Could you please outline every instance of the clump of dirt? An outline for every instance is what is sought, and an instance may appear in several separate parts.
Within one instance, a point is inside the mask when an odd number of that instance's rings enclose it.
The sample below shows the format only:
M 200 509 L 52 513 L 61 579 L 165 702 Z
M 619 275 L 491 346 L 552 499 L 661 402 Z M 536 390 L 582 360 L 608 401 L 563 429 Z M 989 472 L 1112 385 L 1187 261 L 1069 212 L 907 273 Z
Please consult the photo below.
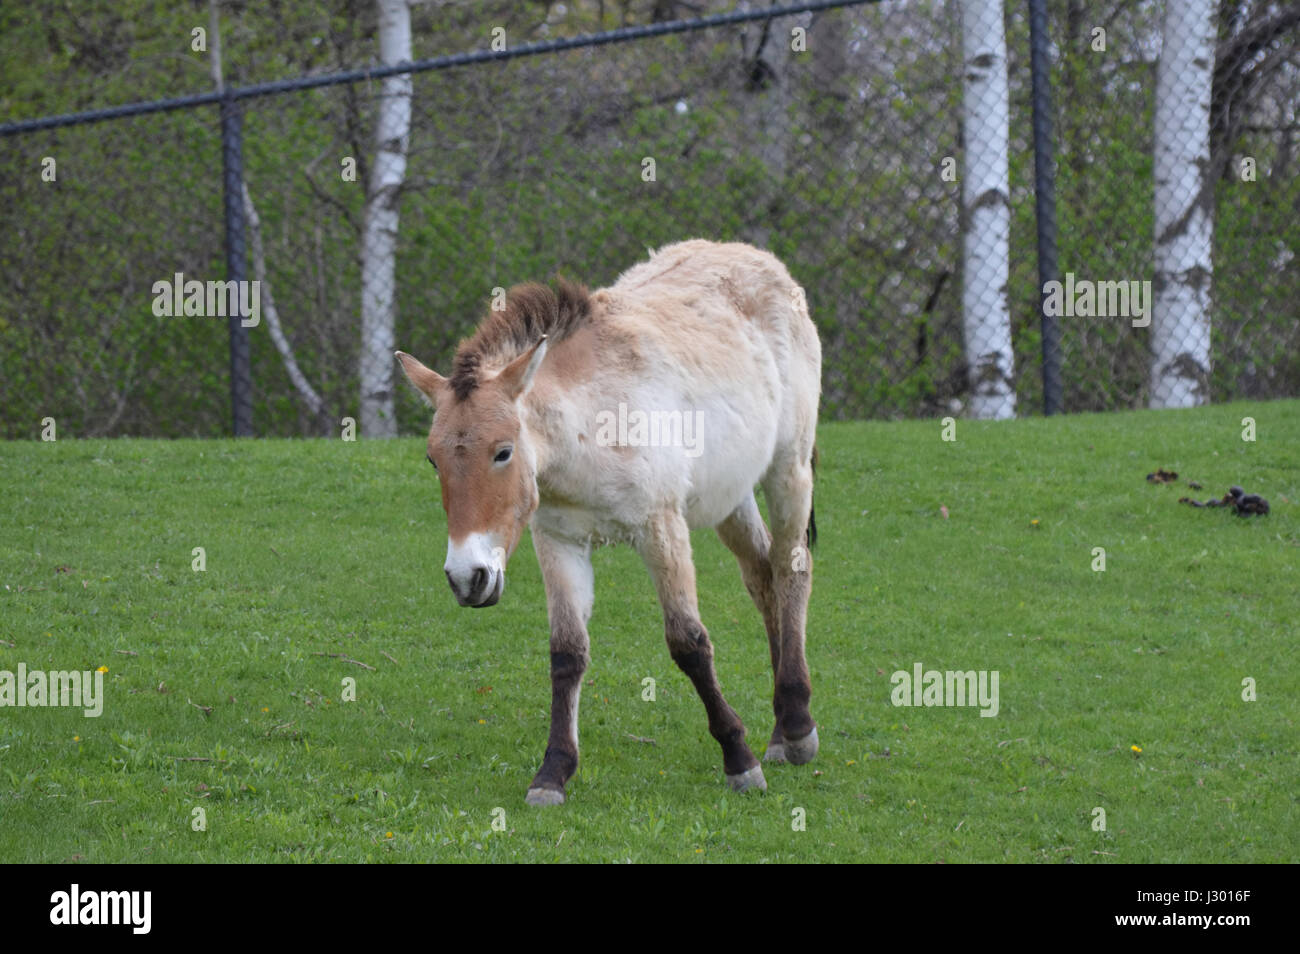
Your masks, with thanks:
M 1232 507 L 1238 516 L 1267 515 L 1270 509 L 1267 500 L 1256 494 L 1248 494 L 1239 486 L 1233 485 L 1221 499 L 1211 499 L 1204 502 L 1197 501 L 1187 497 L 1180 498 L 1179 502 L 1198 507 Z
M 1177 473 L 1160 468 L 1155 473 L 1149 473 L 1146 477 L 1146 481 L 1154 483 L 1172 483 L 1176 481 L 1178 477 Z

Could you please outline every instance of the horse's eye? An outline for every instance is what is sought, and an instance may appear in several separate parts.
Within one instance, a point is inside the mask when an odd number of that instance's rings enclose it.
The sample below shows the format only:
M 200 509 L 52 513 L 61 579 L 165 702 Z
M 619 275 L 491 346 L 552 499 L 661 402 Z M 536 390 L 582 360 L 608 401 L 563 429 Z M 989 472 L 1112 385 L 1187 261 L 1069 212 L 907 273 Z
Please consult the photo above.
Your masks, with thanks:
M 430 455 L 426 454 L 426 458 L 433 467 L 435 471 L 437 471 L 437 467 L 436 463 Z
M 495 463 L 504 463 L 510 460 L 512 453 L 512 448 L 504 448 L 495 455 L 494 460 Z

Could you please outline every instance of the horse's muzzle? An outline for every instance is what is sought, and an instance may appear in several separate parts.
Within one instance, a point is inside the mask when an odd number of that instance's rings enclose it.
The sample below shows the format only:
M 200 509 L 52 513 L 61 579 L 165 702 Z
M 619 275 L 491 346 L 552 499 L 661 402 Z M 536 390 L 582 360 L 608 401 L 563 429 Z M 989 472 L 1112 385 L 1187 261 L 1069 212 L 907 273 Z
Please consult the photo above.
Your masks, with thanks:
M 499 601 L 504 589 L 504 569 L 480 566 L 474 569 L 468 580 L 458 581 L 449 571 L 445 571 L 451 588 L 460 606 L 474 608 L 483 608 L 495 605 Z

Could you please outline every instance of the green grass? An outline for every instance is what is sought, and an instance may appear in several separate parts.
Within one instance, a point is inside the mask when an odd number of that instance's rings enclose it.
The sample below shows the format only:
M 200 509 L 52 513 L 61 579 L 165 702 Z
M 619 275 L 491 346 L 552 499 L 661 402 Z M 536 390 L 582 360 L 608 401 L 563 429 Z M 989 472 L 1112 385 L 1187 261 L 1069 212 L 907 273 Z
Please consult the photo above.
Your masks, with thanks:
M 582 764 L 562 808 L 529 809 L 522 797 L 544 751 L 549 697 L 547 629 L 538 567 L 527 541 L 513 559 L 503 603 L 484 612 L 457 609 L 442 575 L 445 527 L 421 441 L 75 441 L 0 444 L 0 670 L 109 668 L 102 718 L 67 709 L 0 708 L 0 861 L 752 861 L 1295 862 L 1300 836 L 1297 656 L 1300 580 L 1300 401 L 998 423 L 957 422 L 957 443 L 941 442 L 939 422 L 824 424 L 819 433 L 818 542 L 808 642 L 822 752 L 810 766 L 768 766 L 768 793 L 730 794 L 697 697 L 669 659 L 649 578 L 628 548 L 598 551 L 592 657 L 581 712 Z M 759 755 L 770 730 L 770 678 L 764 634 L 732 559 L 709 531 L 694 535 L 702 613 L 716 646 L 720 678 Z M 893 708 L 889 675 L 919 661 L 928 669 L 998 670 L 1000 714 L 982 719 L 975 708 Z M 1158 465 L 1203 482 L 1208 497 L 1237 482 L 1271 500 L 1266 519 L 1177 505 L 1186 488 L 1145 483 Z M 1240 420 L 1255 417 L 1259 441 L 1242 441 Z M 341 701 L 343 678 L 356 678 L 358 701 Z M 1243 678 L 1256 680 L 1259 701 L 1242 701 Z M 657 701 L 642 701 L 644 677 L 658 680 Z M 206 809 L 207 831 L 192 831 L 193 808 Z M 206 572 L 190 569 L 196 546 L 206 548 Z M 1091 570 L 1096 546 L 1106 548 L 1106 572 Z M 320 653 L 341 653 L 375 667 L 370 671 Z M 806 831 L 792 831 L 793 809 L 805 810 Z M 1107 831 L 1092 830 L 1096 807 L 1105 808 Z M 505 831 L 493 831 L 493 809 L 504 808 Z

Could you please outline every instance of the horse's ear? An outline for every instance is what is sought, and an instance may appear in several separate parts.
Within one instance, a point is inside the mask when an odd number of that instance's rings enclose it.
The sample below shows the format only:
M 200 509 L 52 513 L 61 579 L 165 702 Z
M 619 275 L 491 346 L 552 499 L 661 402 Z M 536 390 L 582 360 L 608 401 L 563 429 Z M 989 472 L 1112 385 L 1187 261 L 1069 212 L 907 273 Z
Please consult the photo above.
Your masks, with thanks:
M 514 360 L 501 371 L 498 378 L 510 400 L 516 400 L 528 392 L 547 351 L 547 337 L 543 336 L 533 348 Z
M 445 392 L 447 380 L 412 356 L 400 351 L 394 352 L 408 379 L 424 396 L 430 405 L 436 408 Z

